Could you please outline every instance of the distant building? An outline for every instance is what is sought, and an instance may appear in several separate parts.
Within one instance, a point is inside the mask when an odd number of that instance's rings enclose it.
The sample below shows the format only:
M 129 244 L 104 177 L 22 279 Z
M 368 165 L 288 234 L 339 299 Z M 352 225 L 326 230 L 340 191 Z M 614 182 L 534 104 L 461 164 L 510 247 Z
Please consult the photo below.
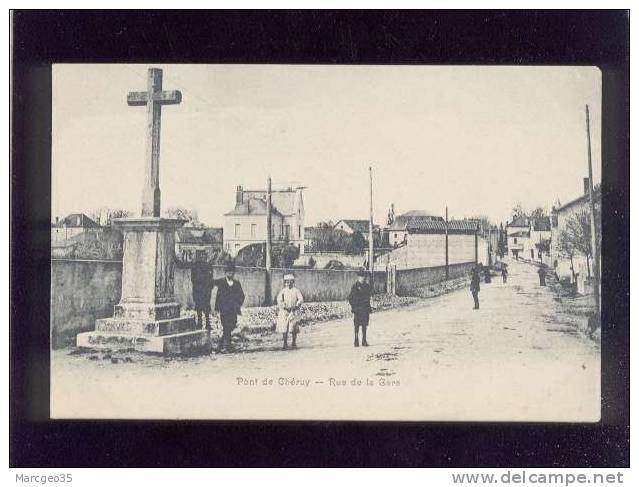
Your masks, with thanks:
M 224 215 L 223 238 L 224 250 L 235 257 L 240 249 L 252 244 L 266 242 L 267 234 L 266 224 L 267 214 L 266 191 L 246 191 L 239 185 L 236 190 L 236 197 L 235 208 Z M 271 198 L 271 221 L 272 225 L 271 234 L 272 241 L 277 244 L 290 243 L 299 247 L 302 255 L 305 246 L 304 225 L 305 216 L 302 191 L 303 187 L 291 187 L 284 190 L 273 190 Z
M 435 267 L 445 265 L 446 259 L 446 221 L 440 217 L 414 219 L 405 225 L 406 236 L 404 245 L 377 259 L 376 265 L 389 264 L 394 264 L 401 268 Z M 476 257 L 476 243 L 477 223 L 467 220 L 449 220 L 448 225 L 448 250 L 449 264 L 469 262 L 474 262 Z
M 334 230 L 340 230 L 345 232 L 350 235 L 358 231 L 365 239 L 368 243 L 369 231 L 369 220 L 353 219 L 345 219 L 337 222 L 333 227 Z M 377 241 L 375 236 L 379 236 L 381 231 L 380 226 L 374 224 L 373 229 L 374 241 Z
M 588 272 L 588 266 L 585 256 L 577 253 L 573 257 L 571 265 L 569 257 L 560 252 L 559 244 L 562 232 L 566 231 L 568 221 L 571 217 L 585 211 L 590 216 L 589 182 L 588 178 L 584 178 L 583 183 L 584 187 L 583 194 L 563 205 L 558 204 L 553 208 L 551 216 L 551 245 L 550 250 L 552 265 L 557 275 L 561 279 L 570 279 L 571 282 L 576 283 L 578 292 L 586 294 L 590 291 L 586 280 Z M 601 193 L 599 188 L 595 188 L 594 193 L 595 207 L 597 215 L 601 219 Z
M 412 210 L 398 216 L 394 216 L 393 220 L 390 226 L 386 229 L 388 233 L 388 242 L 390 246 L 398 246 L 406 242 L 409 234 L 408 228 L 419 226 L 422 222 L 439 221 L 444 222 L 444 218 L 439 216 L 435 216 L 423 210 Z
M 517 218 L 514 218 L 512 222 L 507 223 L 506 230 L 508 253 L 514 258 L 524 257 L 524 251 L 530 248 L 530 219 L 526 217 L 521 217 Z
M 223 242 L 223 229 L 211 227 L 205 228 L 183 227 L 177 230 L 175 237 L 175 251 L 177 259 L 183 262 L 194 262 L 198 256 L 202 256 L 205 260 L 210 261 L 218 253 L 222 250 Z
M 88 230 L 98 230 L 103 228 L 100 225 L 83 213 L 73 213 L 62 219 L 56 218 L 56 222 L 51 226 L 51 241 L 52 245 L 58 245 L 62 246 L 68 240 Z

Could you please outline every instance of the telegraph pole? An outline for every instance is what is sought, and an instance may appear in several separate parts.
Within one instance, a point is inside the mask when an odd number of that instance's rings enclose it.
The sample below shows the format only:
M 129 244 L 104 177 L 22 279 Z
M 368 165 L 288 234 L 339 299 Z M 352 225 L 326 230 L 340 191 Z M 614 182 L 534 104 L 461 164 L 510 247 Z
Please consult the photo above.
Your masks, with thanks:
M 272 236 L 272 194 L 271 177 L 269 176 L 267 180 L 266 221 L 266 227 L 265 264 L 266 272 L 265 300 L 270 306 L 271 298 L 271 258 Z
M 593 287 L 595 302 L 595 308 L 597 316 L 599 318 L 600 308 L 599 268 L 599 261 L 598 257 L 596 225 L 595 206 L 593 190 L 593 177 L 592 170 L 591 147 L 591 143 L 589 121 L 589 107 L 586 103 L 586 122 L 587 136 L 588 158 L 589 190 L 589 197 L 591 217 L 591 247 L 593 259 Z
M 370 202 L 369 227 L 369 260 L 368 258 L 370 276 L 371 280 L 371 287 L 372 285 L 372 281 L 374 265 L 373 266 L 374 257 L 373 234 L 373 197 L 372 174 L 372 167 L 369 167 L 370 198 Z
M 449 277 L 449 247 L 448 249 L 449 241 L 449 237 L 448 233 L 449 229 L 448 212 L 448 208 L 446 205 L 445 212 L 445 274 L 447 281 Z

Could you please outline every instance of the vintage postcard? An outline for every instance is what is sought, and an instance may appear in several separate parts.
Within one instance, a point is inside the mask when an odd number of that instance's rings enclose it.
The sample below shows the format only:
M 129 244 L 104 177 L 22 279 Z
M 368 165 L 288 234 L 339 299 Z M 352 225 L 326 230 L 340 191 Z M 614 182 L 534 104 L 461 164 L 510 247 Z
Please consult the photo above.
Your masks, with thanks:
M 52 92 L 51 352 L 51 418 L 447 421 L 508 421 L 597 422 L 601 411 L 600 291 L 601 205 L 601 73 L 596 67 L 469 66 L 54 64 Z

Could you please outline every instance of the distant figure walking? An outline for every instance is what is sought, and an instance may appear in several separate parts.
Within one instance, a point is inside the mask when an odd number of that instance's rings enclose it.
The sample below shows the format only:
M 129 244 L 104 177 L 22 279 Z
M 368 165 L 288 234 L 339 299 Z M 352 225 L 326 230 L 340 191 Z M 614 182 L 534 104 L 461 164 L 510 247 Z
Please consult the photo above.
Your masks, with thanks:
M 211 330 L 211 320 L 210 322 L 211 307 L 210 303 L 213 283 L 211 266 L 198 254 L 194 263 L 191 269 L 192 293 L 197 317 L 197 323 L 200 328 L 202 327 L 202 315 L 205 315 L 206 330 Z
M 491 283 L 491 279 L 490 266 L 489 268 L 488 266 L 484 268 L 484 277 L 485 283 Z
M 480 291 L 480 275 L 477 267 L 473 269 L 471 278 L 470 289 L 474 302 L 474 309 L 479 309 L 479 300 L 478 296 Z
M 299 289 L 295 287 L 294 282 L 295 280 L 293 274 L 286 274 L 283 279 L 284 281 L 284 286 L 278 295 L 276 301 L 279 309 L 276 326 L 276 332 L 282 333 L 283 339 L 283 350 L 288 349 L 288 333 L 291 333 L 292 337 L 291 349 L 297 348 L 296 342 L 296 338 L 299 331 L 299 310 L 303 302 L 303 297 Z
M 546 271 L 544 267 L 540 267 L 538 271 L 540 286 L 545 286 L 546 284 L 545 280 L 546 278 Z
M 504 264 L 501 271 L 502 278 L 504 285 L 507 281 L 508 273 L 507 268 Z
M 365 279 L 367 274 L 365 270 L 360 270 L 357 274 L 357 280 L 353 285 L 348 299 L 354 316 L 354 346 L 359 348 L 359 328 L 362 327 L 362 346 L 369 346 L 367 339 L 367 328 L 369 323 L 369 319 L 371 311 L 371 288 Z
M 245 296 L 239 281 L 234 278 L 235 272 L 235 267 L 232 263 L 226 265 L 224 269 L 225 273 L 225 277 L 220 279 L 214 280 L 213 283 L 217 288 L 215 307 L 215 311 L 219 311 L 223 332 L 222 337 L 219 343 L 217 350 L 220 354 L 223 350 L 232 351 L 231 336 L 232 331 L 237 325 L 237 316 L 241 314 L 241 307 L 244 301 Z

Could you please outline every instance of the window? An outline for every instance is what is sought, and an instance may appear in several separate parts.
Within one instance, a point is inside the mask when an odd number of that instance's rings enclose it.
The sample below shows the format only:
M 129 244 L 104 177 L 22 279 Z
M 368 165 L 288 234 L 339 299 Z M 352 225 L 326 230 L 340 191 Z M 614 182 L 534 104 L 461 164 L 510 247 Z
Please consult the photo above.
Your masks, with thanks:
M 251 224 L 251 238 L 256 238 L 257 229 L 257 225 L 255 224 Z
M 517 238 L 512 239 L 514 240 L 514 244 L 517 244 Z
M 301 239 L 301 225 L 298 225 L 298 238 Z
M 396 232 L 394 235 L 395 240 L 396 239 L 398 238 L 398 234 Z
M 239 238 L 240 236 L 240 224 L 235 224 L 235 238 Z
M 284 232 L 285 238 L 287 238 L 288 239 L 290 235 L 290 225 L 285 225 L 284 228 Z

